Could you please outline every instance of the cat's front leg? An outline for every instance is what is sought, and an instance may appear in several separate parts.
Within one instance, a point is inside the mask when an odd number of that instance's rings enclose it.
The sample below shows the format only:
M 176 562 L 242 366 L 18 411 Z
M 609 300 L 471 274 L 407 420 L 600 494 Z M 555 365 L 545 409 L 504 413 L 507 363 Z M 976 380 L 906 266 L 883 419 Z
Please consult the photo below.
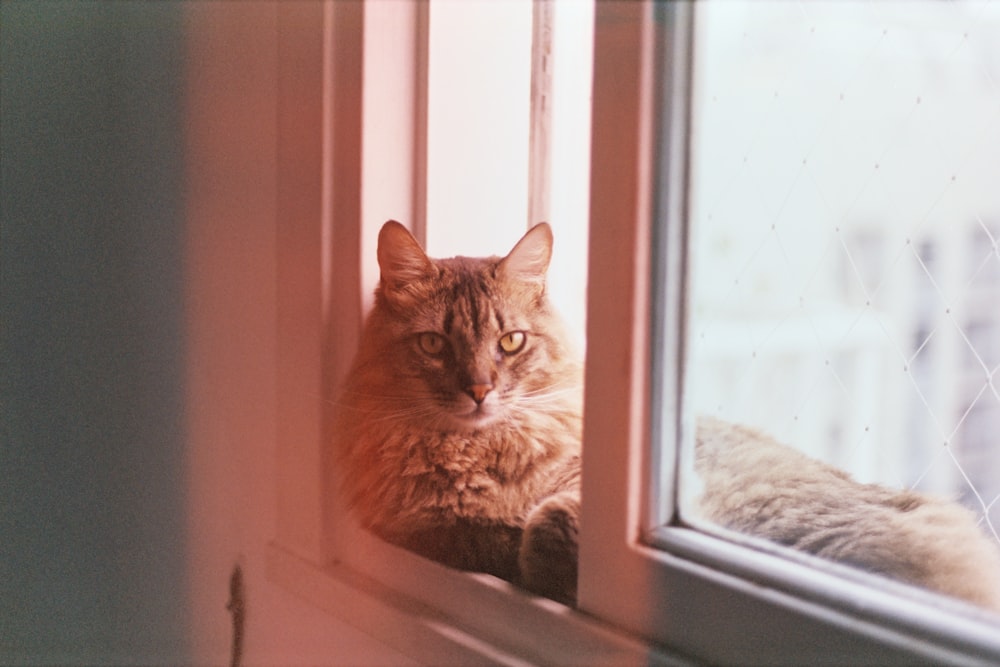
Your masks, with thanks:
M 578 491 L 564 491 L 548 497 L 533 509 L 527 517 L 518 554 L 518 560 L 522 585 L 530 591 L 569 605 L 576 604 L 578 561 L 578 539 L 580 499 Z

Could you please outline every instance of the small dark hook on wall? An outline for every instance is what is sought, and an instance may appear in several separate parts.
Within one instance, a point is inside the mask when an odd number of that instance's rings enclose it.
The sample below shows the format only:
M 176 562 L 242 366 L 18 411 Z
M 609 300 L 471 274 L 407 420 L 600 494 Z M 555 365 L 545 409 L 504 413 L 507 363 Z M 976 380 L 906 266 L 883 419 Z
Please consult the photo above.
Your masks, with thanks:
M 230 663 L 231 667 L 240 667 L 242 660 L 245 612 L 245 601 L 242 568 L 237 563 L 234 567 L 229 580 L 229 600 L 226 606 L 232 617 L 232 623 L 233 631 L 232 638 L 231 659 Z

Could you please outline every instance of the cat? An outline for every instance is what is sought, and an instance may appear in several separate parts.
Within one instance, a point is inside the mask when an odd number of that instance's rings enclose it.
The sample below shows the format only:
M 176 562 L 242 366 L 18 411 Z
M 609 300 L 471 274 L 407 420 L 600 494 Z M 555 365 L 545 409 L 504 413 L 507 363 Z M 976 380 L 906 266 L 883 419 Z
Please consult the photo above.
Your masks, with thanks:
M 545 276 L 551 255 L 552 233 L 545 223 L 530 229 L 505 258 L 430 260 L 403 225 L 389 220 L 380 231 L 377 248 L 381 277 L 358 351 L 346 381 L 336 430 L 345 472 L 343 486 L 363 525 L 388 541 L 456 568 L 490 573 L 557 600 L 572 604 L 576 590 L 576 543 L 580 477 L 582 366 L 545 294 Z
M 402 224 L 389 220 L 380 231 L 377 250 L 381 276 L 357 353 L 342 392 L 336 430 L 343 492 L 364 526 L 386 540 L 454 568 L 490 573 L 570 606 L 576 601 L 582 411 L 582 365 L 546 295 L 545 281 L 554 239 L 546 223 L 531 228 L 505 257 L 431 259 Z M 855 482 L 843 473 L 747 427 L 702 417 L 696 427 L 695 470 L 703 483 L 695 513 L 722 526 L 957 597 L 1000 611 L 1000 549 L 979 530 L 970 512 L 942 499 Z

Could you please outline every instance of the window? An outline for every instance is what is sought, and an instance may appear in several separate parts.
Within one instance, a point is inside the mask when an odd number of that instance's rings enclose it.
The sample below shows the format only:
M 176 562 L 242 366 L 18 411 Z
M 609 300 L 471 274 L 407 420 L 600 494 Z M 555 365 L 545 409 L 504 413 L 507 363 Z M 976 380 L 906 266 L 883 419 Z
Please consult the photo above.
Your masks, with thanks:
M 492 255 L 508 251 L 530 226 L 546 220 L 553 228 L 557 248 L 548 276 L 548 289 L 581 344 L 583 340 L 586 273 L 586 241 L 590 73 L 593 3 L 467 2 L 460 0 L 434 0 L 427 5 L 428 25 L 426 208 L 424 227 L 428 254 L 435 257 Z M 385 220 L 365 221 L 377 225 Z
M 888 6 L 817 3 L 805 6 L 707 6 L 699 12 L 693 105 L 691 196 L 691 410 L 757 425 L 866 480 L 970 498 L 970 507 L 995 535 L 989 497 L 970 480 L 974 466 L 965 441 L 983 439 L 963 417 L 975 406 L 997 404 L 990 380 L 997 363 L 990 350 L 995 316 L 984 300 L 1000 298 L 1000 285 L 987 274 L 997 260 L 984 218 L 998 214 L 986 163 L 1000 150 L 995 112 L 1000 90 L 990 79 L 1000 16 L 982 4 Z M 979 420 L 976 427 L 995 434 L 1000 424 Z M 924 429 L 907 434 L 907 425 L 927 421 Z
M 676 524 L 678 482 L 685 484 L 683 448 L 692 417 L 687 399 L 706 412 L 733 409 L 765 392 L 797 408 L 819 456 L 843 456 L 840 462 L 873 477 L 884 474 L 884 458 L 908 463 L 900 452 L 851 448 L 844 454 L 840 441 L 860 441 L 870 420 L 883 416 L 872 396 L 855 393 L 877 381 L 887 354 L 909 344 L 923 325 L 931 332 L 938 324 L 917 306 L 894 348 L 877 320 L 859 321 L 855 310 L 865 282 L 886 271 L 885 257 L 899 252 L 895 237 L 870 224 L 871 212 L 859 207 L 851 221 L 829 229 L 835 249 L 813 289 L 831 294 L 829 307 L 805 315 L 788 265 L 815 272 L 816 260 L 787 256 L 782 241 L 796 249 L 832 243 L 827 236 L 794 225 L 809 210 L 791 189 L 804 157 L 785 145 L 802 139 L 821 118 L 775 116 L 774 91 L 791 96 L 798 105 L 816 103 L 815 94 L 791 90 L 789 68 L 809 84 L 818 64 L 804 48 L 815 43 L 814 32 L 842 29 L 844 21 L 819 12 L 837 12 L 838 4 L 699 3 L 658 6 L 656 39 L 638 29 L 598 32 L 595 63 L 594 158 L 592 244 L 609 250 L 616 239 L 626 247 L 605 262 L 629 265 L 633 278 L 600 294 L 593 253 L 588 367 L 587 460 L 584 476 L 585 534 L 581 572 L 616 572 L 613 582 L 594 583 L 584 573 L 581 596 L 590 611 L 692 654 L 723 662 L 869 662 L 958 661 L 998 655 L 994 629 L 983 619 L 960 617 L 904 601 L 891 588 L 768 550 L 753 550 Z M 642 43 L 645 38 L 660 46 L 654 58 L 605 65 L 601 59 L 622 41 Z M 589 379 L 630 367 L 632 400 L 604 391 Z M 723 66 L 717 51 L 744 48 L 734 62 L 748 70 L 722 82 L 710 68 Z M 913 264 L 922 255 L 940 260 L 944 232 L 914 239 Z M 747 409 L 743 416 L 783 418 L 794 426 L 796 413 L 767 402 Z M 982 124 L 995 128 L 996 88 L 986 76 Z M 632 212 L 635 230 L 605 229 L 600 222 L 615 210 Z M 755 37 L 765 63 L 780 70 L 773 76 L 745 50 L 756 20 L 767 29 Z M 641 99 L 649 81 L 660 82 L 661 97 L 622 111 L 621 99 Z M 628 171 L 621 163 L 605 166 L 631 149 L 637 164 L 612 186 L 597 177 Z M 826 333 L 848 318 L 817 360 L 815 328 Z M 878 22 L 889 20 L 887 5 L 851 7 Z M 800 405 L 804 390 L 816 385 L 817 370 L 833 381 L 812 392 L 816 405 Z M 605 312 L 613 322 L 634 321 L 630 341 L 601 321 Z M 655 303 L 651 341 L 644 339 L 643 301 Z M 640 72 L 629 95 L 621 94 L 621 72 L 630 66 Z M 944 338 L 927 335 L 907 352 L 923 365 L 914 349 L 945 346 Z M 749 290 L 781 295 L 778 313 L 770 301 L 747 303 Z M 654 249 L 653 282 L 646 285 L 643 249 L 651 241 Z M 769 30 L 786 30 L 797 42 L 791 56 Z M 804 219 L 839 220 L 828 204 Z M 657 159 L 642 157 L 650 135 L 658 136 Z M 835 184 L 856 195 L 858 174 Z M 760 101 L 737 97 L 764 84 Z M 593 346 L 616 337 L 617 344 L 597 355 Z M 776 28 L 783 14 L 803 29 Z M 606 440 L 616 440 L 617 451 L 592 451 Z M 911 199 L 899 214 L 916 224 Z M 759 163 L 741 183 L 747 156 Z M 978 245 L 977 264 L 990 254 L 991 245 Z M 903 476 L 906 465 L 890 471 L 890 481 Z M 980 367 L 977 390 L 990 383 Z M 726 328 L 740 332 L 738 337 L 715 335 Z M 683 385 L 684 376 L 711 383 Z M 783 221 L 789 240 L 775 236 Z M 751 272 L 752 259 L 771 253 Z M 643 431 L 639 420 L 651 422 L 651 435 Z M 609 89 L 616 104 L 602 106 Z M 979 21 L 983 5 L 970 8 Z M 634 178 L 628 195 L 622 182 Z M 877 171 L 887 178 L 887 161 Z M 646 405 L 647 383 L 654 398 Z M 630 125 L 638 131 L 608 129 Z M 892 192 L 907 192 L 898 182 Z
M 550 270 L 564 282 L 562 307 L 583 338 L 583 303 L 579 277 L 585 276 L 590 68 L 594 6 L 588 3 L 404 1 L 356 3 L 329 2 L 281 8 L 285 39 L 279 39 L 279 87 L 285 104 L 278 114 L 279 190 L 278 215 L 278 401 L 276 537 L 268 555 L 271 579 L 408 655 L 428 664 L 635 663 L 657 658 L 658 651 L 602 622 L 532 597 L 492 577 L 453 571 L 382 542 L 357 527 L 337 501 L 335 465 L 329 450 L 330 407 L 356 348 L 362 317 L 378 277 L 375 249 L 378 230 L 387 218 L 403 219 L 434 255 L 504 252 L 545 210 L 557 236 L 557 253 Z M 503 132 L 467 120 L 488 112 L 507 129 Z M 529 183 L 548 182 L 547 197 L 540 201 L 528 197 Z M 322 24 L 321 40 L 302 40 L 303 26 Z M 308 76 L 301 63 L 322 63 L 318 76 Z M 482 159 L 482 153 L 503 155 L 503 164 Z M 489 613 L 469 614 L 471 608 L 489 609 Z M 532 87 L 547 76 L 552 82 Z
M 906 7 L 833 6 L 821 3 L 794 9 L 786 5 L 706 7 L 699 12 L 693 107 L 691 213 L 690 410 L 758 426 L 860 478 L 964 498 L 993 536 L 997 480 L 989 478 L 1000 457 L 974 446 L 1000 427 L 988 420 L 999 397 L 990 389 L 996 362 L 992 353 L 995 316 L 982 300 L 1000 298 L 1000 287 L 985 274 L 996 261 L 988 227 L 980 219 L 997 213 L 991 185 L 976 175 L 1000 149 L 994 113 L 1000 90 L 990 82 L 990 54 L 1000 18 L 976 3 L 947 7 L 925 2 Z M 907 432 L 907 425 L 924 422 L 925 429 Z
M 593 60 L 589 187 L 582 186 L 574 164 L 558 167 L 555 147 L 548 165 L 532 153 L 545 117 L 522 69 L 518 95 L 529 108 L 510 120 L 536 141 L 509 148 L 520 167 L 511 187 L 522 213 L 514 226 L 470 220 L 478 211 L 449 197 L 464 164 L 436 140 L 451 128 L 433 96 L 441 70 L 434 50 L 477 30 L 466 2 L 325 4 L 324 81 L 322 196 L 316 214 L 290 219 L 279 243 L 280 346 L 278 528 L 270 563 L 273 578 L 411 655 L 430 661 L 670 663 L 680 656 L 725 663 L 893 662 L 902 664 L 1000 660 L 1000 642 L 989 624 L 904 601 L 893 591 L 766 550 L 752 549 L 677 524 L 678 466 L 686 432 L 686 347 L 697 339 L 697 320 L 688 303 L 688 289 L 697 283 L 699 254 L 686 249 L 698 232 L 697 153 L 689 153 L 692 93 L 697 101 L 702 40 L 711 30 L 710 8 L 686 3 L 598 3 L 593 8 Z M 414 228 L 436 254 L 479 251 L 479 230 L 492 227 L 516 240 L 533 213 L 548 207 L 553 221 L 559 214 L 556 192 L 562 186 L 589 194 L 589 236 L 583 512 L 578 613 L 529 596 L 489 577 L 451 571 L 381 542 L 350 524 L 335 503 L 324 410 L 355 346 L 364 300 L 376 280 L 374 238 L 382 221 L 410 210 Z M 842 240 L 853 262 L 833 263 L 829 293 L 844 304 L 863 296 L 857 277 L 877 275 L 893 240 L 865 227 L 845 227 Z M 517 38 L 495 48 L 520 48 L 514 55 L 537 78 L 546 65 L 538 27 L 551 24 L 553 44 L 572 4 L 539 2 L 511 9 Z M 877 322 L 856 329 L 830 356 L 845 384 L 868 382 L 886 354 L 881 329 Z M 846 400 L 834 387 L 831 407 L 816 413 L 817 441 L 829 456 L 854 426 L 836 418 Z M 929 350 L 943 346 L 933 314 L 915 310 L 912 327 L 898 345 Z M 788 345 L 774 346 L 782 375 L 806 374 L 814 350 L 789 333 Z M 726 356 L 741 357 L 748 349 L 722 341 L 700 352 L 725 384 Z M 912 257 L 944 261 L 939 237 L 919 237 Z M 560 100 L 554 97 L 547 141 L 557 143 L 569 120 L 556 121 Z M 446 216 L 467 237 L 457 249 L 436 225 Z M 546 180 L 550 181 L 548 204 L 525 184 Z M 809 318 L 790 319 L 790 331 L 811 330 Z M 556 229 L 557 245 L 584 236 Z M 455 20 L 469 33 L 437 33 Z M 845 311 L 834 306 L 823 315 L 839 322 Z M 483 238 L 482 252 L 497 252 L 497 242 Z M 576 58 L 588 62 L 589 43 Z M 751 333 L 765 338 L 768 323 Z M 779 287 L 782 276 L 764 276 Z

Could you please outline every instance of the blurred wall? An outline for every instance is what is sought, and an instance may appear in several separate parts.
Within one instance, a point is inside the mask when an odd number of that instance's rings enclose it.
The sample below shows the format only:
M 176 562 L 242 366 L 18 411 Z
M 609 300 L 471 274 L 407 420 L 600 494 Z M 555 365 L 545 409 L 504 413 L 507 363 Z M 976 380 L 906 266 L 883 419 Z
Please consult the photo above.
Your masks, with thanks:
M 0 3 L 2 162 L 0 282 L 0 664 L 119 665 L 229 664 L 234 628 L 228 606 L 232 569 L 242 567 L 245 608 L 242 665 L 406 665 L 409 659 L 296 597 L 267 577 L 267 548 L 275 533 L 276 352 L 279 116 L 304 133 L 315 129 L 278 110 L 302 106 L 283 92 L 279 62 L 292 56 L 291 73 L 322 83 L 323 59 L 280 52 L 282 48 L 321 53 L 324 5 L 316 2 L 71 2 Z M 285 188 L 311 191 L 285 173 Z
M 272 2 L 187 3 L 184 18 L 187 55 L 185 133 L 186 172 L 185 295 L 187 388 L 188 590 L 191 654 L 197 664 L 225 664 L 229 659 L 233 624 L 226 608 L 232 569 L 239 564 L 245 586 L 244 665 L 407 665 L 409 659 L 300 599 L 268 577 L 267 549 L 277 532 L 278 337 L 278 235 L 294 221 L 280 219 L 279 181 L 286 201 L 300 201 L 303 213 L 317 210 L 321 106 L 324 8 L 320 2 Z M 290 396 L 286 400 L 307 402 L 315 397 Z M 306 139 L 281 143 L 290 133 Z M 330 599 L 331 605 L 348 606 L 346 601 Z M 322 248 L 306 248 L 318 258 Z M 279 163 L 290 168 L 279 174 Z
M 179 663 L 186 659 L 185 600 L 185 488 L 183 470 L 182 172 L 181 129 L 182 23 L 180 6 L 170 3 L 3 2 L 0 6 L 0 118 L 2 174 L 0 249 L 0 331 L 3 337 L 0 394 L 0 663 L 91 664 Z

